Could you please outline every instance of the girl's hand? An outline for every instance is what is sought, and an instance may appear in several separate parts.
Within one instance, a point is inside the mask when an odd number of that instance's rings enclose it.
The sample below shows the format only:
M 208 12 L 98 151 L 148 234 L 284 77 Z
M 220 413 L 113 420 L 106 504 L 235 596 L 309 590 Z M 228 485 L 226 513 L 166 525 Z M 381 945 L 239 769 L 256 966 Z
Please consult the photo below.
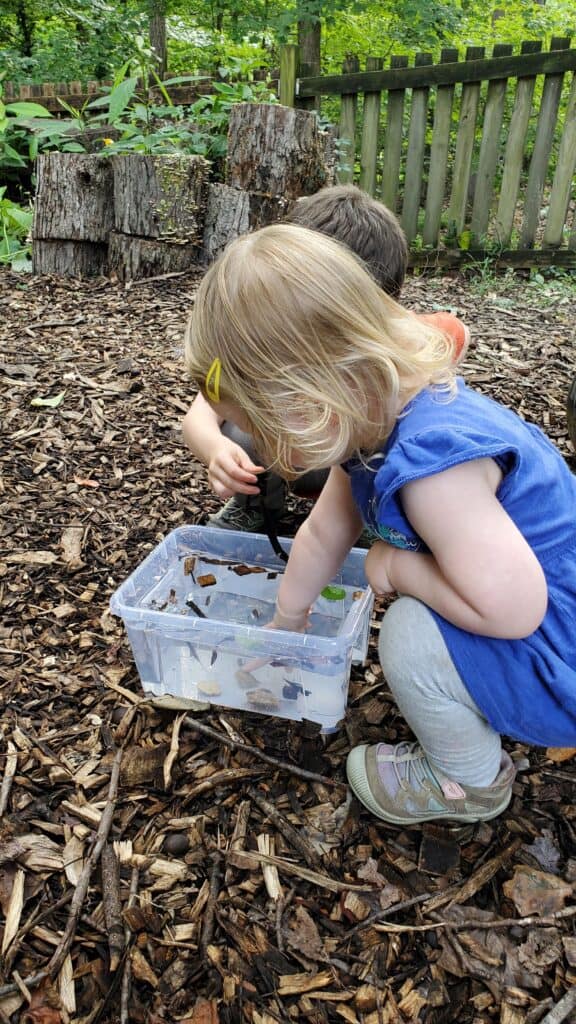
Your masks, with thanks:
M 264 467 L 255 465 L 241 447 L 227 437 L 222 436 L 210 459 L 208 466 L 208 476 L 211 487 L 219 497 L 226 499 L 237 493 L 256 495 L 261 492 L 257 484 L 257 474 L 264 472 Z
M 288 613 L 282 609 L 277 600 L 274 615 L 272 622 L 268 624 L 268 628 L 279 629 L 300 632 L 305 631 L 309 626 L 309 618 L 311 609 L 307 608 L 301 611 L 292 612 Z
M 263 628 L 268 629 L 279 629 L 297 632 L 303 632 L 310 626 L 309 619 L 311 609 L 307 609 L 301 613 L 296 613 L 292 615 L 288 615 L 279 609 L 278 602 L 276 602 L 275 614 L 271 622 L 267 623 Z M 252 673 L 266 665 L 270 664 L 271 658 L 267 657 L 261 657 L 248 662 L 242 666 L 242 670 L 247 673 Z
M 366 576 L 371 587 L 376 594 L 384 594 L 394 592 L 396 588 L 391 579 L 392 565 L 398 549 L 382 541 L 377 541 L 370 549 L 366 558 L 365 567 Z

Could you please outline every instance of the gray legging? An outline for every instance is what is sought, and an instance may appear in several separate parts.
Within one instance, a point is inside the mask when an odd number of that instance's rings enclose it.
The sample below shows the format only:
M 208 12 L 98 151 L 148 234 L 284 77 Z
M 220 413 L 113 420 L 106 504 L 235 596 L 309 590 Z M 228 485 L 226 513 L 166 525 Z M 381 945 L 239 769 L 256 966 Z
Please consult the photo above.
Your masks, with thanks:
M 433 765 L 437 766 L 449 778 L 465 785 L 490 786 L 500 769 L 501 743 L 499 734 L 494 731 L 477 707 L 456 670 L 438 627 L 428 608 L 412 597 L 399 597 L 386 612 L 381 625 L 379 641 L 379 655 L 385 678 L 400 710 Z
M 320 492 L 326 481 L 328 474 L 328 470 L 319 470 L 307 473 L 297 479 L 292 485 L 292 489 L 295 494 L 305 497 L 316 497 Z M 267 478 L 266 503 L 271 510 L 281 511 L 284 506 L 287 484 L 278 474 L 269 473 Z M 242 431 L 231 422 L 225 421 L 222 426 L 222 433 L 241 447 L 256 464 L 260 464 L 258 455 L 251 435 Z M 249 506 L 255 499 L 251 496 L 240 495 L 236 495 L 236 500 Z M 255 501 L 259 501 L 258 495 Z

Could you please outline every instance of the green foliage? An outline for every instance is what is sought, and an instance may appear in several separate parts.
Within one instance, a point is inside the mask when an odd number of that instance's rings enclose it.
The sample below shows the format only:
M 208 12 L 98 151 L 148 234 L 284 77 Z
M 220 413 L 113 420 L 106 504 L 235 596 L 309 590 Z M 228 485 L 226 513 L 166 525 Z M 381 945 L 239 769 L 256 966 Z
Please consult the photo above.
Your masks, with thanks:
M 53 0 L 49 6 L 37 0 L 2 0 L 7 11 L 0 20 L 0 65 L 5 69 L 6 79 L 17 83 L 50 81 L 55 82 L 106 78 L 126 59 L 132 49 L 134 36 L 147 30 L 147 17 L 146 4 L 129 0 L 118 2 L 107 0 Z
M 30 246 L 28 239 L 32 224 L 32 212 L 31 208 L 19 205 L 5 196 L 6 186 L 0 186 L 0 264 L 9 264 L 15 269 L 22 270 L 31 268 L 29 258 Z
M 549 42 L 551 35 L 576 34 L 576 9 L 572 0 L 495 0 L 490 4 L 478 0 L 287 0 L 164 0 L 170 68 L 174 74 L 209 72 L 237 57 L 271 69 L 277 66 L 278 44 L 295 38 L 298 21 L 321 22 L 323 34 L 322 58 L 324 71 L 339 70 L 346 54 L 387 56 L 391 53 L 431 50 L 435 58 L 442 46 L 491 45 L 495 42 L 519 43 L 526 38 L 539 38 Z M 3 13 L 0 22 L 0 64 L 12 82 L 66 81 L 107 78 L 131 56 L 134 37 L 147 34 L 152 0 L 53 0 L 48 7 L 42 0 L 2 0 Z
M 265 46 L 261 38 L 252 40 L 248 37 L 238 40 L 214 30 L 192 26 L 180 17 L 170 17 L 167 21 L 167 36 L 170 71 L 175 74 L 189 73 L 208 76 L 216 75 L 219 68 L 239 61 L 245 70 L 245 76 L 253 75 L 256 71 L 269 65 L 273 57 L 270 46 Z
M 198 126 L 200 136 L 204 139 L 206 149 L 203 155 L 210 159 L 217 160 L 226 154 L 228 122 L 232 106 L 239 102 L 276 102 L 266 83 L 249 83 L 236 80 L 232 82 L 213 82 L 213 94 L 201 97 L 189 109 L 189 114 Z
M 102 150 L 108 155 L 130 152 L 153 154 L 167 154 L 177 152 L 201 155 L 217 163 L 225 155 L 228 124 L 231 107 L 237 102 L 276 102 L 267 82 L 254 81 L 250 63 L 237 59 L 218 69 L 222 80 L 213 82 L 213 93 L 202 96 L 190 106 L 176 106 L 171 102 L 168 86 L 196 80 L 192 75 L 161 81 L 154 69 L 154 54 L 141 37 L 135 39 L 135 53 L 116 73 L 112 86 L 105 89 L 102 96 L 86 102 L 79 111 L 67 104 L 62 104 L 73 119 L 76 137 L 87 129 L 102 127 Z M 84 145 L 72 137 L 69 124 L 55 122 L 37 135 L 40 149 L 56 149 L 62 151 L 84 151 Z
M 13 102 L 7 103 L 3 102 L 2 76 L 0 76 L 0 181 L 5 185 L 9 182 L 17 181 L 21 173 L 36 156 L 38 145 L 36 137 L 32 131 L 30 122 L 32 118 L 51 118 L 50 112 L 40 105 L 32 102 Z M 5 186 L 1 192 L 4 197 Z M 8 203 L 7 198 L 2 201 Z
M 576 11 L 572 0 L 548 0 L 544 6 L 533 0 L 504 0 L 487 5 L 484 0 L 397 0 L 393 3 L 365 3 L 362 10 L 347 7 L 326 21 L 323 52 L 323 66 L 327 73 L 339 71 L 346 54 L 353 53 L 364 59 L 368 54 L 386 57 L 393 53 L 413 55 L 416 51 L 429 50 L 436 59 L 442 47 L 455 46 L 462 52 L 469 45 L 483 45 L 489 48 L 495 43 L 511 43 L 517 46 L 525 39 L 541 39 L 547 44 L 553 35 L 576 35 Z
M 345 55 L 353 53 L 362 59 L 372 54 L 385 58 L 394 53 L 412 53 L 418 50 L 436 51 L 443 45 L 449 45 L 458 34 L 463 23 L 463 12 L 452 0 L 431 0 L 427 4 L 417 0 L 399 0 L 393 4 L 367 4 L 362 12 L 355 13 L 345 10 L 328 23 L 325 31 L 324 62 L 327 74 L 340 72 Z
M 25 167 L 27 159 L 34 159 L 36 155 L 36 141 L 30 130 L 30 119 L 35 118 L 51 117 L 50 112 L 40 105 L 32 102 L 16 102 L 4 103 L 1 76 L 0 77 L 0 174 L 8 169 Z M 22 154 L 24 149 L 26 156 Z
M 489 294 L 492 301 L 503 308 L 521 308 L 524 304 L 544 309 L 563 307 L 572 308 L 576 281 L 576 272 L 571 269 L 553 266 L 527 271 L 519 271 L 509 267 L 503 272 L 497 270 L 493 259 L 488 256 L 481 261 L 473 260 L 465 267 L 464 272 L 473 293 L 482 298 Z

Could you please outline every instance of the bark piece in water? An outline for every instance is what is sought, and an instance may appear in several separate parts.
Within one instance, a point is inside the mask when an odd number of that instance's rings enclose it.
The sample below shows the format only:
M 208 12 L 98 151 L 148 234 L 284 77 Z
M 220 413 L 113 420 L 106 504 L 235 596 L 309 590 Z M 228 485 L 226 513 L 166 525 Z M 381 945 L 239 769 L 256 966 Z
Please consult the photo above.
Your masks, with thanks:
M 216 577 L 212 574 L 206 574 L 197 577 L 197 582 L 202 588 L 216 584 Z

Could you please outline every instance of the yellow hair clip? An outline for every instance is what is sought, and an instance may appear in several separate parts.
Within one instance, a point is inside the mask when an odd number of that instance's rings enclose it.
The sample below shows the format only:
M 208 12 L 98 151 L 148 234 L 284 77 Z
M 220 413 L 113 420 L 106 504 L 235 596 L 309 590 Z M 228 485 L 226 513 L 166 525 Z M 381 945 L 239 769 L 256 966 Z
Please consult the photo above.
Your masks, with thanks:
M 218 404 L 220 401 L 220 380 L 222 367 L 220 358 L 216 357 L 212 363 L 205 379 L 205 386 L 207 397 Z

